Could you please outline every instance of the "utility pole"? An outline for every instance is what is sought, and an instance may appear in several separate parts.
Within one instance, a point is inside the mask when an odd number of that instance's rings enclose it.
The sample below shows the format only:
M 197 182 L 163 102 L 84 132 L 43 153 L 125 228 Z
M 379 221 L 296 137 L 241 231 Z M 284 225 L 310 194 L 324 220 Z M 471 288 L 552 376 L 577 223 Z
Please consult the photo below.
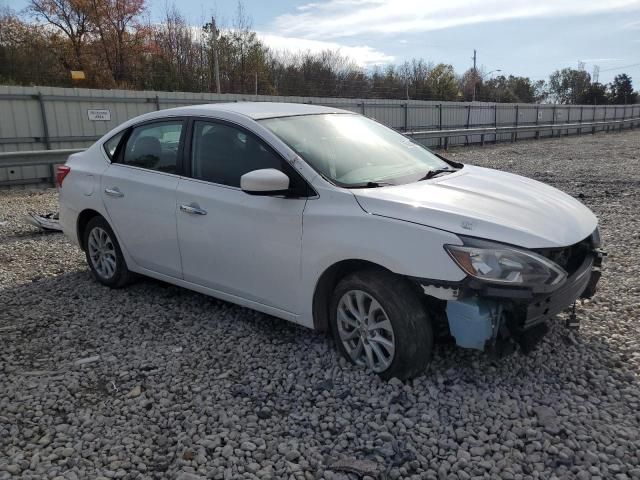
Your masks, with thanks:
M 476 63 L 477 57 L 477 53 L 475 48 L 472 59 L 473 57 L 473 87 L 472 102 L 475 101 L 476 93 L 477 73 Z
M 221 92 L 220 81 L 219 68 L 219 64 L 217 46 L 217 30 L 216 26 L 215 17 L 212 16 L 211 26 L 212 40 L 213 51 L 214 65 L 214 71 L 216 87 L 216 91 L 219 95 Z

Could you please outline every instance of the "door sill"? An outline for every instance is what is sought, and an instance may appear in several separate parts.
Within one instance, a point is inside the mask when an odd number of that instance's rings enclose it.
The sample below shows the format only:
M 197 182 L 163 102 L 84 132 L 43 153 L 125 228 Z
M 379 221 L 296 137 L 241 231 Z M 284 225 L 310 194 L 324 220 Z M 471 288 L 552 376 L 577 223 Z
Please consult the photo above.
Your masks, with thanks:
M 230 294 L 181 279 L 149 270 L 138 266 L 134 271 L 137 273 L 194 291 L 258 311 L 302 325 L 307 326 L 300 322 L 300 316 L 296 314 L 257 302 L 235 295 Z

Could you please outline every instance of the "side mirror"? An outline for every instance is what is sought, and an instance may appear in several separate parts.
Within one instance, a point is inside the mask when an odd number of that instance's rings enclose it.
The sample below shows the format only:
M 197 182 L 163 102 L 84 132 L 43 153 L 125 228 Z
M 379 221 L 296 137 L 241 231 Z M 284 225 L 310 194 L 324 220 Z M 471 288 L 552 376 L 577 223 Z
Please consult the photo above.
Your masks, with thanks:
M 273 169 L 259 169 L 247 173 L 241 176 L 240 181 L 241 189 L 248 194 L 257 195 L 265 195 L 284 194 L 289 188 L 290 181 L 288 176 L 279 170 Z

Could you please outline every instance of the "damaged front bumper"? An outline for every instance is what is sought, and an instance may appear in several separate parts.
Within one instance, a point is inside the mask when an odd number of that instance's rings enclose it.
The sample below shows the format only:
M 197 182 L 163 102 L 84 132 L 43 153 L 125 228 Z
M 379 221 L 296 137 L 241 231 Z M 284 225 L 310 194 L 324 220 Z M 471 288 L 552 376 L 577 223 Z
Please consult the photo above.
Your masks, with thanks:
M 512 287 L 498 286 L 476 279 L 468 278 L 459 283 L 440 284 L 429 281 L 418 281 L 424 293 L 434 300 L 438 298 L 448 332 L 461 347 L 483 350 L 490 349 L 502 354 L 512 350 L 515 343 L 526 353 L 533 349 L 547 331 L 546 321 L 573 304 L 578 298 L 591 298 L 595 293 L 601 274 L 600 268 L 605 254 L 594 241 L 580 264 L 556 290 L 544 293 L 534 293 L 531 289 Z

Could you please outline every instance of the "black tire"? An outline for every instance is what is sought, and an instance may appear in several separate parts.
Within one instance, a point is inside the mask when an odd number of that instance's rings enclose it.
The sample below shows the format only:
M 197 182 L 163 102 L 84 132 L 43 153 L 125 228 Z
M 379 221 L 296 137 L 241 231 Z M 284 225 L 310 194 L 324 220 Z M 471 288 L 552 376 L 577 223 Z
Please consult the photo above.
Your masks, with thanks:
M 83 233 L 83 244 L 87 263 L 95 279 L 102 284 L 111 288 L 121 288 L 127 285 L 132 278 L 132 273 L 128 270 L 127 265 L 116 237 L 112 229 L 106 220 L 100 216 L 94 216 L 88 223 Z M 94 230 L 105 232 L 109 239 L 113 247 L 115 259 L 115 267 L 112 274 L 101 273 L 94 263 L 91 257 L 89 241 L 91 235 Z
M 387 271 L 379 269 L 366 269 L 348 275 L 338 283 L 332 296 L 330 310 L 330 324 L 333 336 L 340 351 L 350 362 L 355 363 L 349 354 L 338 332 L 338 306 L 342 297 L 349 292 L 363 291 L 378 302 L 392 325 L 395 349 L 391 363 L 385 370 L 376 372 L 385 380 L 396 377 L 402 380 L 410 379 L 424 372 L 432 356 L 434 340 L 431 319 L 420 299 L 419 294 L 406 279 Z

